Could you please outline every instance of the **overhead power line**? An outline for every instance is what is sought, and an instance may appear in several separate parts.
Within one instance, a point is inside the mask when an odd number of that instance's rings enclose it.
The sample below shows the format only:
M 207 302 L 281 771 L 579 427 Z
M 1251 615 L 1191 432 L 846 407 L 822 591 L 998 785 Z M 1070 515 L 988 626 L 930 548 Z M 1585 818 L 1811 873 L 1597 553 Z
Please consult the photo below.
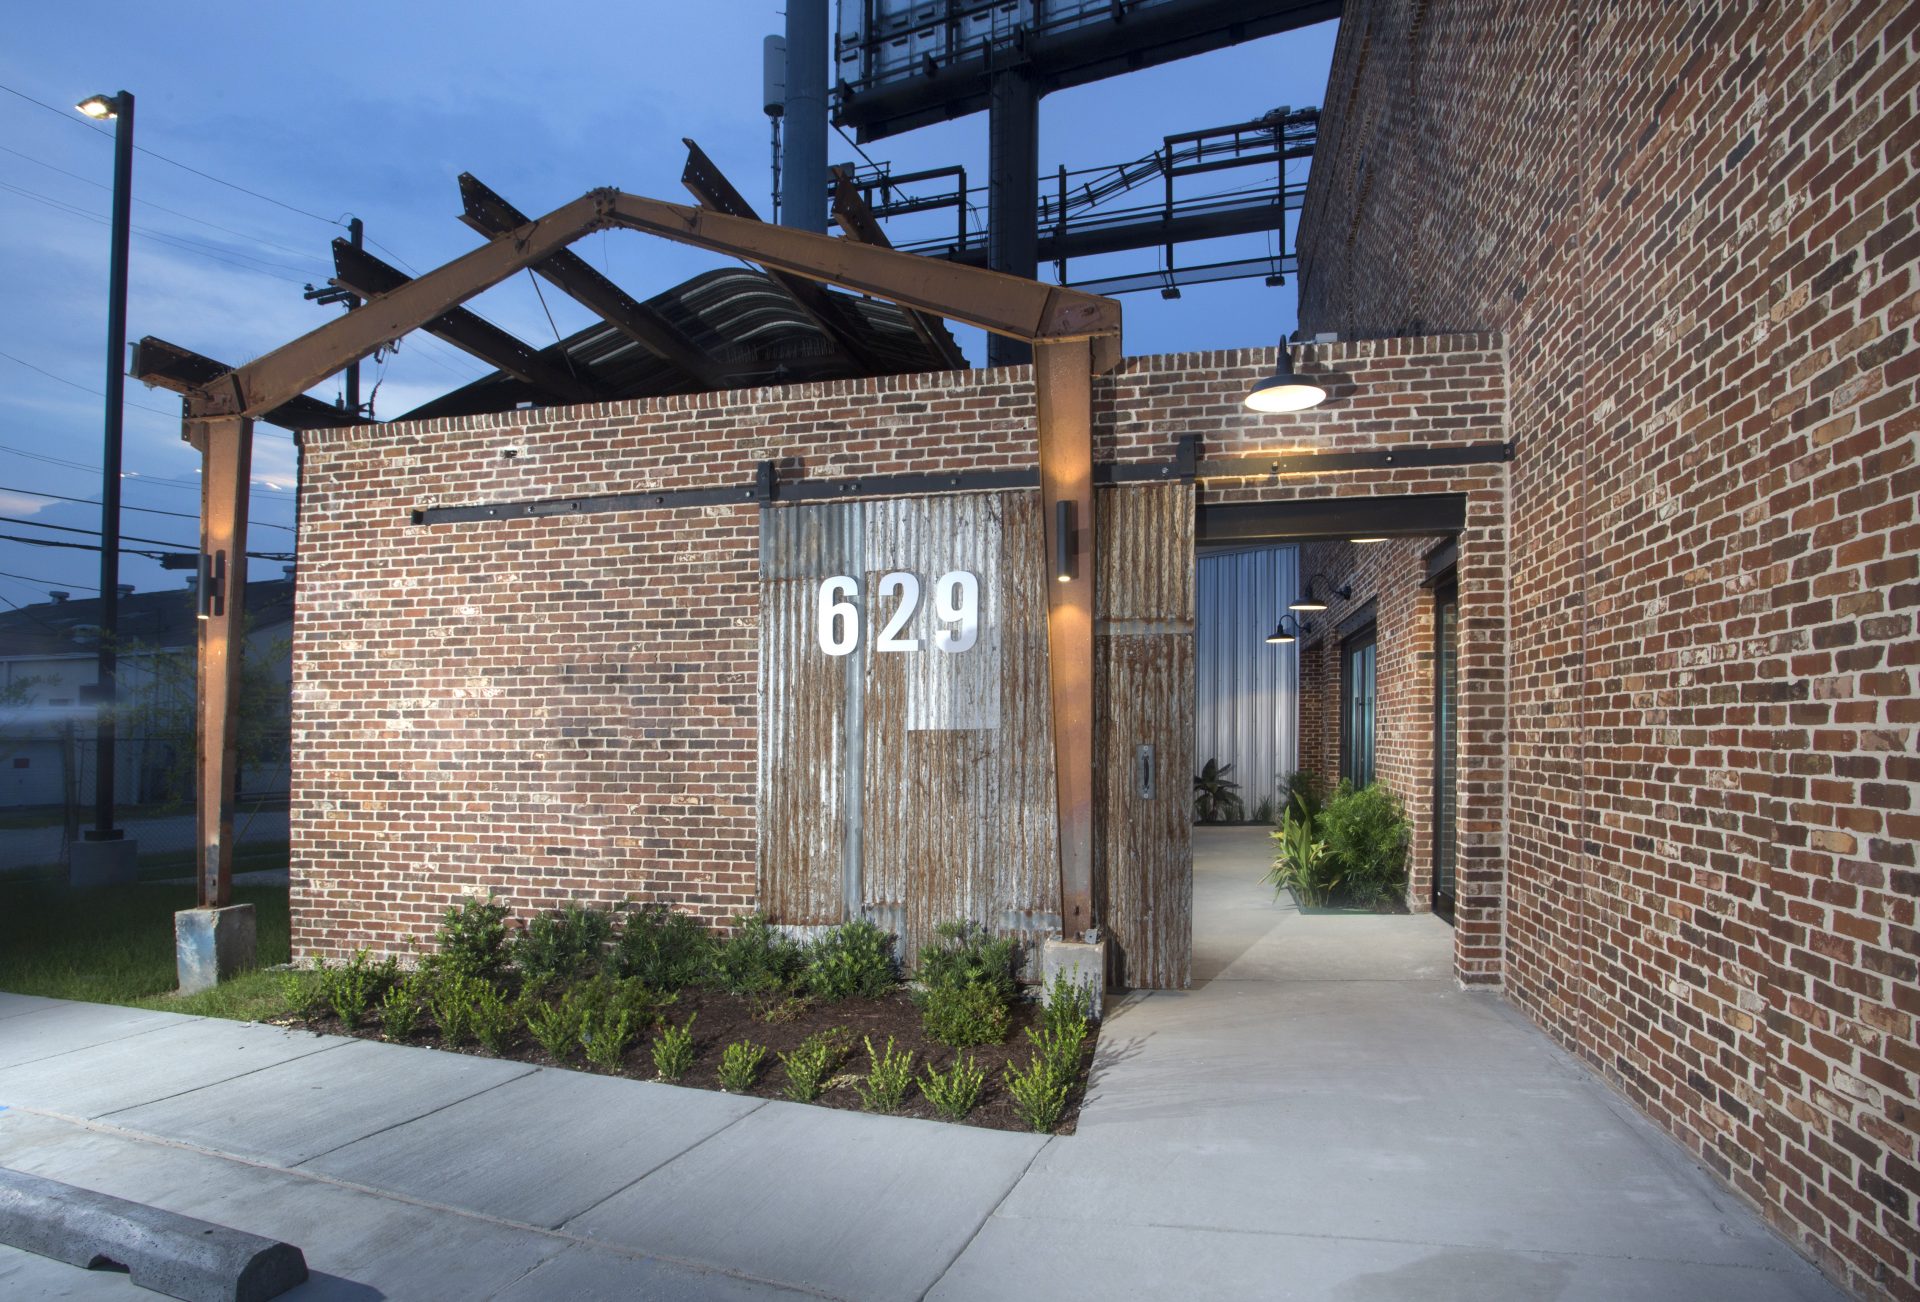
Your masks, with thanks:
M 98 554 L 102 549 L 100 542 L 84 543 L 0 533 L 0 541 L 56 549 L 80 550 Z M 170 550 L 156 550 L 148 548 L 124 547 L 118 550 L 123 554 L 131 554 L 157 560 L 167 557 L 192 558 L 197 552 L 192 549 L 180 550 L 182 544 L 161 544 Z M 296 559 L 293 553 L 250 552 L 245 553 L 249 558 L 290 563 Z
M 103 392 L 76 381 L 68 379 L 35 364 L 1 350 L 0 357 L 70 387 L 101 397 L 105 396 Z M 181 413 L 177 411 L 171 412 L 134 402 L 128 399 L 125 405 L 172 418 L 178 418 Z
M 98 508 L 101 504 L 97 500 L 0 485 L 0 494 L 8 492 L 51 500 L 86 505 Z M 133 506 L 122 503 L 122 512 L 128 511 L 198 521 L 200 517 L 196 514 Z M 292 533 L 297 531 L 293 527 L 256 519 L 249 519 L 249 527 L 264 527 Z
M 94 586 L 80 583 L 72 583 L 61 580 L 50 580 L 15 574 L 10 572 L 0 571 L 0 578 L 6 578 L 37 585 L 52 585 L 58 588 L 67 589 L 76 589 L 98 593 L 98 588 Z

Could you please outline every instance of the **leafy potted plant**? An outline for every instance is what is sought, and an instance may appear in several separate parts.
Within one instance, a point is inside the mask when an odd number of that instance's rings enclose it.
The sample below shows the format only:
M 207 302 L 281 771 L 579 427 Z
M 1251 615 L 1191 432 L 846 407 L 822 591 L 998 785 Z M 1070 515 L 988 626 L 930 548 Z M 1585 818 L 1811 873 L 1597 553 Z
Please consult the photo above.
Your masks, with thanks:
M 1221 765 L 1217 759 L 1210 758 L 1193 781 L 1195 821 L 1209 823 L 1242 820 L 1244 816 L 1244 804 L 1238 793 L 1239 784 L 1228 779 L 1226 775 L 1232 768 L 1231 764 Z

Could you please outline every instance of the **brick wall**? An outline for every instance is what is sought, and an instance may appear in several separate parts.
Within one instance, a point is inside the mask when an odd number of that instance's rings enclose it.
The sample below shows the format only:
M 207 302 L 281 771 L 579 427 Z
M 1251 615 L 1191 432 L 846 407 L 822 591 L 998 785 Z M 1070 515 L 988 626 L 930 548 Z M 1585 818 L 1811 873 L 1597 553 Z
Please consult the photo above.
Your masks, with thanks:
M 1512 426 L 1512 771 L 1506 988 L 1523 1009 L 1598 1068 L 1833 1274 L 1861 1294 L 1920 1298 L 1920 1120 L 1915 845 L 1919 841 L 1915 608 L 1920 607 L 1916 391 L 1920 183 L 1920 8 L 1899 1 L 1580 5 L 1358 0 L 1344 15 L 1304 219 L 1302 314 L 1308 329 L 1356 334 L 1495 329 L 1506 338 Z
M 307 444 L 295 657 L 294 920 L 296 953 L 391 950 L 429 935 L 450 895 L 494 889 L 525 912 L 571 899 L 665 901 L 717 922 L 755 902 L 757 524 L 754 507 L 723 507 L 414 526 L 409 513 L 430 506 L 742 483 L 767 458 L 788 478 L 1031 465 L 1034 413 L 1029 371 L 1018 368 L 749 391 L 314 433 Z M 1272 348 L 1131 359 L 1095 386 L 1097 451 L 1102 459 L 1164 459 L 1186 434 L 1201 437 L 1207 458 L 1253 456 L 1250 474 L 1204 484 L 1203 501 L 1283 500 L 1351 493 L 1465 492 L 1472 502 L 1463 551 L 1463 608 L 1479 664 L 1468 689 L 1478 721 L 1463 797 L 1480 815 L 1464 859 L 1460 970 L 1470 980 L 1498 979 L 1504 693 L 1504 466 L 1273 476 L 1258 473 L 1258 453 L 1480 442 L 1503 435 L 1504 395 L 1497 338 L 1463 336 L 1374 342 L 1311 350 L 1300 365 L 1323 373 L 1337 400 L 1299 417 L 1253 416 L 1240 399 L 1275 362 Z

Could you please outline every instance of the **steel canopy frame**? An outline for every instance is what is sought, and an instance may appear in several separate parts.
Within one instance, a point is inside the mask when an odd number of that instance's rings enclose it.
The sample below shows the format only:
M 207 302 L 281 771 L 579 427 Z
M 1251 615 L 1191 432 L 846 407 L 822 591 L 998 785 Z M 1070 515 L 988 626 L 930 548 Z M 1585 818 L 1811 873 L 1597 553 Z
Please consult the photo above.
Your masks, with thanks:
M 240 633 L 243 627 L 248 486 L 253 421 L 390 341 L 429 324 L 523 268 L 544 262 L 595 230 L 624 226 L 882 299 L 1035 345 L 1037 448 L 1048 556 L 1074 558 L 1065 581 L 1049 577 L 1049 686 L 1055 763 L 1063 936 L 1082 941 L 1100 933 L 1093 888 L 1093 648 L 1095 529 L 1092 495 L 1091 375 L 1114 369 L 1120 358 L 1121 308 L 1112 300 L 1011 275 L 608 189 L 597 189 L 533 221 L 502 231 L 481 246 L 248 363 L 185 390 L 185 437 L 203 456 L 196 823 L 199 904 L 219 908 L 230 903 Z

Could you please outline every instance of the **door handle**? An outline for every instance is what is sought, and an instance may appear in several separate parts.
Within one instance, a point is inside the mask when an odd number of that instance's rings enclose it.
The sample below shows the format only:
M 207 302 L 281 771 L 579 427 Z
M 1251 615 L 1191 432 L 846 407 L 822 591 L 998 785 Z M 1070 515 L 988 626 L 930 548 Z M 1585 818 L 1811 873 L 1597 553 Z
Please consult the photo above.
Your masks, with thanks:
M 1154 749 L 1149 743 L 1138 746 L 1136 754 L 1137 795 L 1142 799 L 1153 799 L 1155 794 Z

